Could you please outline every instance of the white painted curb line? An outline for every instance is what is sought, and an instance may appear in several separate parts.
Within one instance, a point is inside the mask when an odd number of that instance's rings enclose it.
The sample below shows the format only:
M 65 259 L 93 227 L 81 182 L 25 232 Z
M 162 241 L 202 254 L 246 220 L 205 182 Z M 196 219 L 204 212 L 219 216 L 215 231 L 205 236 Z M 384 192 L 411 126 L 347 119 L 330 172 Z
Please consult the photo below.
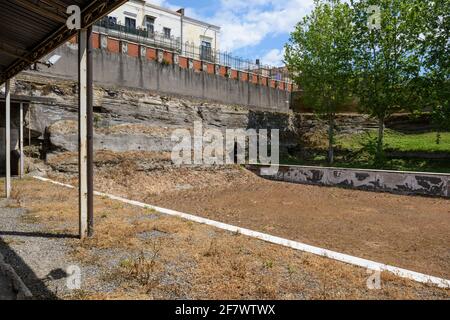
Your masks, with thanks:
M 444 279 L 380 263 L 317 247 L 286 239 L 227 224 L 204 218 L 172 210 L 158 207 L 140 202 L 126 199 L 121 197 L 99 192 L 94 192 L 95 195 L 108 198 L 135 206 L 154 210 L 163 214 L 174 216 L 187 220 L 215 227 L 221 229 L 255 238 L 271 243 L 280 245 L 301 251 L 328 258 L 360 267 L 376 271 L 385 271 L 390 272 L 399 277 L 413 280 L 417 282 L 436 285 L 441 288 L 450 288 L 450 280 Z M 32 178 L 73 189 L 75 188 L 70 185 L 57 182 L 46 178 L 37 177 Z

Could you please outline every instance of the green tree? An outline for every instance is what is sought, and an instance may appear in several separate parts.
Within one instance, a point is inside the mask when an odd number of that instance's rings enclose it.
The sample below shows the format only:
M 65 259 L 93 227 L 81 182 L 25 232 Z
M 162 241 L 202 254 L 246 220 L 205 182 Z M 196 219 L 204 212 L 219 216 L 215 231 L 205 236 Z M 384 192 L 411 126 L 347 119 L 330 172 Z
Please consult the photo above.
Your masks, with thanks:
M 335 115 L 338 107 L 348 101 L 352 76 L 352 10 L 348 4 L 335 0 L 320 1 L 315 0 L 315 9 L 298 24 L 292 34 L 289 42 L 286 46 L 285 60 L 288 68 L 294 76 L 295 83 L 302 89 L 302 96 L 306 104 L 311 107 L 322 117 L 326 117 L 329 125 L 328 138 L 329 138 L 328 159 L 331 165 L 334 160 L 334 145 Z
M 434 105 L 432 112 L 432 122 L 434 127 L 436 131 L 436 144 L 440 145 L 441 137 L 441 132 L 450 130 L 450 106 L 448 102 L 448 96 L 446 101 L 441 104 L 438 104 Z M 448 90 L 447 93 L 448 95 Z
M 422 89 L 422 93 L 423 103 L 425 110 L 431 110 L 433 124 L 437 133 L 436 138 L 436 143 L 440 144 L 441 132 L 446 130 L 450 130 L 450 106 L 449 102 L 450 92 L 450 1 L 446 0 L 435 0 L 433 1 L 428 1 L 421 7 L 422 27 L 423 32 L 420 37 L 424 79 Z
M 413 88 L 420 73 L 421 65 L 419 54 L 420 42 L 418 41 L 420 33 L 420 7 L 426 1 L 422 0 L 351 0 L 354 13 L 354 22 L 355 32 L 354 43 L 355 93 L 359 99 L 359 104 L 363 111 L 378 119 L 379 126 L 376 153 L 376 161 L 381 165 L 383 161 L 384 128 L 386 119 L 395 112 L 408 108 L 412 111 L 417 108 L 417 93 Z

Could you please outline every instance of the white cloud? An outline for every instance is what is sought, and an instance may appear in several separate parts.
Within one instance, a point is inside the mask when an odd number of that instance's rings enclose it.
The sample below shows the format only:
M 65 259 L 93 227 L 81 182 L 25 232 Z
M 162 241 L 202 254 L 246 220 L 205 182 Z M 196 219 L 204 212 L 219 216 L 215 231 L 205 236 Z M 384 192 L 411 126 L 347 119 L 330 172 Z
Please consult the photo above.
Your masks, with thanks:
M 167 7 L 168 7 L 167 1 L 165 0 L 152 0 L 148 1 L 149 3 L 160 6 Z
M 261 61 L 264 65 L 265 64 L 278 67 L 284 65 L 284 56 L 285 50 L 283 49 L 273 49 L 269 51 L 262 57 Z
M 219 8 L 213 16 L 209 17 L 205 17 L 193 8 L 186 8 L 187 15 L 203 20 L 216 25 L 221 26 L 221 50 L 230 51 L 256 46 L 273 36 L 281 34 L 290 33 L 305 14 L 309 12 L 313 6 L 314 0 L 219 0 Z M 279 65 L 283 55 L 283 49 L 274 49 L 266 53 L 262 61 L 264 63 L 273 63 Z M 171 8 L 177 7 L 172 5 L 169 0 L 154 0 L 153 2 Z
M 148 2 L 153 4 L 159 6 L 175 11 L 179 10 L 181 7 L 178 5 L 174 5 L 167 0 L 148 0 Z M 208 20 L 207 18 L 203 17 L 200 16 L 194 8 L 187 7 L 186 9 L 185 7 L 185 14 L 190 17 L 196 19 L 202 19 L 206 21 Z
M 254 46 L 260 44 L 266 37 L 291 32 L 296 25 L 306 13 L 310 11 L 313 4 L 313 0 L 292 0 L 288 1 L 272 0 L 221 0 L 221 9 L 211 18 L 212 22 L 222 27 L 221 41 L 221 45 L 223 49 L 231 51 L 249 46 Z

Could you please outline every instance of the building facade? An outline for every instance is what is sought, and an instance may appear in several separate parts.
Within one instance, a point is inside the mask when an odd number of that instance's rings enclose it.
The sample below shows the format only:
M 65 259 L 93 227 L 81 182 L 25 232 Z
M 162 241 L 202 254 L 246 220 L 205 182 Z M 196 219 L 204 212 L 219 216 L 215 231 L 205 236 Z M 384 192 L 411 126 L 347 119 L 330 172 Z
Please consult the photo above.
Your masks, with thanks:
M 163 41 L 169 40 L 180 45 L 179 50 L 184 52 L 185 50 L 190 51 L 190 48 L 200 48 L 206 52 L 210 51 L 212 52 L 220 50 L 219 36 L 220 38 L 220 27 L 203 22 L 189 17 L 184 14 L 184 9 L 175 11 L 155 5 L 146 0 L 131 0 L 107 16 L 108 24 L 122 26 L 126 31 L 138 30 L 145 33 L 150 37 L 154 37 Z

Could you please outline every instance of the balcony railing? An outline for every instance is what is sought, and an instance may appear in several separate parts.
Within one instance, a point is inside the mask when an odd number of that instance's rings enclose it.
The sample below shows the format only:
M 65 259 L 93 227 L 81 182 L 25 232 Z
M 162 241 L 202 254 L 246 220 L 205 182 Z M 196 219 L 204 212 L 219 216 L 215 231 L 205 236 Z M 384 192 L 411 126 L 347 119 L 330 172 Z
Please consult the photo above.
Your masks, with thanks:
M 250 60 L 237 57 L 228 52 L 224 52 L 215 50 L 209 46 L 197 46 L 192 43 L 186 43 L 182 44 L 180 38 L 173 37 L 168 37 L 161 33 L 148 31 L 146 28 L 131 28 L 117 23 L 113 23 L 106 18 L 97 22 L 96 26 L 100 31 L 112 37 L 145 44 L 153 47 L 165 49 L 172 51 L 177 52 L 183 56 L 194 59 L 229 67 L 239 71 L 249 72 L 261 75 L 277 81 L 291 82 L 291 78 L 286 70 L 267 65 L 258 64 Z
M 180 38 L 172 37 L 174 36 L 168 37 L 161 33 L 148 31 L 147 29 L 143 28 L 137 28 L 125 26 L 117 23 L 112 23 L 107 19 L 102 19 L 95 24 L 100 30 L 110 36 L 125 40 L 134 41 L 138 43 L 144 43 L 148 45 L 160 48 L 168 49 L 174 51 L 181 51 L 181 42 Z
M 237 57 L 232 55 L 231 53 L 214 50 L 207 46 L 202 46 L 198 47 L 191 43 L 184 43 L 181 51 L 182 55 L 193 59 L 200 60 L 229 67 L 235 70 L 252 73 L 264 76 L 274 80 L 287 82 L 291 82 L 289 74 L 286 70 L 267 65 L 258 64 L 250 60 Z

